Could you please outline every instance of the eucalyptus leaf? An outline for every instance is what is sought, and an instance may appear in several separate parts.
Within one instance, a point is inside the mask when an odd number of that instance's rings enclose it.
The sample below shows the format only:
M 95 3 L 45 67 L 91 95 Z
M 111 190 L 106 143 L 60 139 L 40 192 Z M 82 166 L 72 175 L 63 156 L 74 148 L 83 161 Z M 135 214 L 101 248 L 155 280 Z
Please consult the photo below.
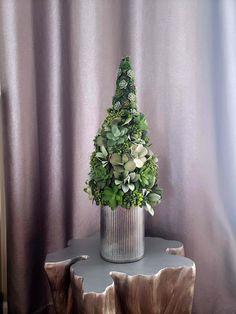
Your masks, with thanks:
M 145 205 L 145 207 L 144 207 L 147 212 L 149 212 L 153 217 L 154 213 L 154 210 L 151 206 L 151 205 L 146 202 Z
M 131 116 L 129 117 L 128 117 L 122 125 L 124 126 L 125 125 L 130 124 L 128 123 L 132 120 L 132 116 Z
M 130 183 L 131 184 L 128 184 L 129 189 L 132 191 L 134 191 L 135 187 L 134 184 Z
M 112 165 L 122 165 L 122 163 L 121 156 L 117 153 L 115 153 L 111 155 L 110 162 Z
M 105 147 L 103 146 L 101 146 L 101 151 L 106 158 L 108 155 L 108 153 Z
M 155 193 L 150 193 L 148 196 L 148 201 L 149 199 L 150 203 L 158 203 L 156 202 L 160 201 L 161 198 L 160 195 L 159 195 Z
M 140 176 L 140 174 L 135 174 L 135 178 L 131 181 L 133 182 L 137 182 L 139 180 Z
M 141 151 L 139 153 L 139 157 L 141 158 L 147 155 L 148 151 L 144 146 Z
M 145 196 L 147 192 L 147 191 L 148 190 L 143 188 L 142 190 L 142 194 Z
M 123 184 L 122 185 L 122 189 L 124 193 L 127 193 L 129 191 L 129 187 Z
M 129 158 L 126 154 L 123 154 L 122 157 L 122 162 L 124 163 L 128 162 Z
M 132 181 L 135 179 L 136 175 L 136 173 L 134 172 L 130 173 L 129 175 Z
M 140 144 L 136 145 L 136 146 L 134 150 L 134 151 L 138 153 L 138 154 L 142 152 L 143 148 L 144 148 L 143 145 Z
M 120 133 L 122 136 L 126 134 L 128 130 L 127 128 L 123 128 Z
M 121 133 L 117 126 L 118 125 L 113 125 L 112 128 L 112 133 L 115 137 L 119 137 Z
M 126 177 L 128 176 L 129 172 L 128 170 L 124 170 L 123 172 L 123 176 Z
M 121 173 L 125 172 L 124 171 L 124 170 L 123 166 L 119 165 L 114 165 L 116 166 L 113 166 L 115 171 Z
M 98 136 L 96 139 L 96 142 L 98 146 L 100 146 L 104 145 L 103 141 L 104 143 L 104 140 L 102 136 Z
M 113 139 L 113 134 L 111 133 L 106 133 L 106 137 L 109 139 Z
M 87 182 L 86 184 L 86 188 L 85 186 L 84 190 L 89 196 L 89 200 L 93 200 L 93 196 L 91 188 Z
M 129 183 L 130 181 L 130 177 L 128 176 L 124 179 L 124 183 Z
M 136 167 L 136 165 L 134 161 L 133 160 L 129 160 L 124 166 L 124 167 L 127 171 L 132 172 Z
M 135 150 L 137 146 L 137 144 L 135 144 L 131 146 L 131 154 L 134 155 L 135 154 Z
M 104 156 L 102 152 L 97 152 L 96 155 L 96 157 L 100 158 L 104 158 Z
M 142 168 L 144 164 L 144 162 L 140 159 L 136 158 L 135 157 L 134 162 L 137 168 Z

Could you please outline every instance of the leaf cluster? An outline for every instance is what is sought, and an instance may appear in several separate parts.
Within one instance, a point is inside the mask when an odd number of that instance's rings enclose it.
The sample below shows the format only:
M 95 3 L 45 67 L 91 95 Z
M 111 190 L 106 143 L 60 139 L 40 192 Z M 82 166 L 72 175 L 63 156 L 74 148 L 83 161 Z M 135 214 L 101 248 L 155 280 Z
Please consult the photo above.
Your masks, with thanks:
M 144 207 L 150 214 L 154 214 L 153 207 L 161 202 L 162 192 L 158 185 L 158 169 L 157 160 L 150 148 L 150 140 L 148 134 L 148 124 L 144 114 L 137 110 L 136 92 L 134 80 L 134 73 L 127 56 L 121 62 L 117 73 L 116 88 L 112 103 L 112 107 L 108 109 L 108 114 L 101 126 L 94 140 L 95 149 L 90 158 L 90 166 L 91 170 L 86 184 L 85 191 L 89 194 L 89 198 L 102 206 L 108 205 L 113 209 L 120 206 L 128 209 L 137 206 Z

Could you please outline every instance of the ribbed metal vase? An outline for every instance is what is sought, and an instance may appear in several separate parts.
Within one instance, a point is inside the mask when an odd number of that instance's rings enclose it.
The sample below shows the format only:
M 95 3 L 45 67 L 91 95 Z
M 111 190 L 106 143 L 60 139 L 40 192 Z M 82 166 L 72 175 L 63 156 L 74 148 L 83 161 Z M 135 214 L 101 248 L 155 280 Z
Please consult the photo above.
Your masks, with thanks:
M 143 208 L 138 207 L 129 209 L 122 208 L 120 207 L 113 210 L 109 207 L 106 206 L 101 208 L 101 244 L 100 251 L 102 258 L 108 261 L 116 263 L 120 263 L 133 262 L 138 260 L 142 258 L 144 254 L 144 212 Z

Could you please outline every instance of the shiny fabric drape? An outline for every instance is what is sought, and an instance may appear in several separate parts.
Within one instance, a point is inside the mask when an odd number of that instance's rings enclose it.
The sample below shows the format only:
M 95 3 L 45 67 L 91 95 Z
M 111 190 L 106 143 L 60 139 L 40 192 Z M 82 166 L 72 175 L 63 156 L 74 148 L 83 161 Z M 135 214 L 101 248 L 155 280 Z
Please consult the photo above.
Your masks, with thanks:
M 164 198 L 154 217 L 146 217 L 146 229 L 148 234 L 183 241 L 187 255 L 197 263 L 197 277 L 193 312 L 200 314 L 217 314 L 236 313 L 236 210 L 235 190 L 236 182 L 236 128 L 234 124 L 236 96 L 236 2 L 232 0 L 135 0 L 65 0 L 0 0 L 1 80 L 4 96 L 3 100 L 8 244 L 8 272 L 9 312 L 14 314 L 37 313 L 49 313 L 50 299 L 43 264 L 46 252 L 64 247 L 68 239 L 88 236 L 99 229 L 99 208 L 91 204 L 83 191 L 83 186 L 89 170 L 89 156 L 93 148 L 93 139 L 113 95 L 116 69 L 122 56 L 130 55 L 135 67 L 139 106 L 148 118 L 154 151 L 159 153 L 160 183 L 164 189 Z

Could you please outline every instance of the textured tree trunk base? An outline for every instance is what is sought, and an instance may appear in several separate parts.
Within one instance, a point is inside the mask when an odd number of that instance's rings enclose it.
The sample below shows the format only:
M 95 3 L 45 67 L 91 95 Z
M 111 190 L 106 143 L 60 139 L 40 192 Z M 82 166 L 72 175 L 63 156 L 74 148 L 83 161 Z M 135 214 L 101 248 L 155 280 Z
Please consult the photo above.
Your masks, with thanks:
M 158 241 L 162 241 L 161 246 L 156 256 L 156 263 L 162 264 L 156 273 L 151 270 L 152 274 L 150 274 L 150 268 L 146 269 L 145 266 L 150 266 L 148 257 L 150 257 L 146 251 L 147 259 L 145 263 L 137 264 L 141 262 L 130 264 L 113 264 L 100 260 L 97 261 L 99 267 L 105 263 L 104 278 L 109 274 L 106 274 L 107 266 L 115 270 L 109 272 L 112 279 L 111 284 L 107 285 L 103 291 L 96 292 L 92 290 L 91 286 L 84 289 L 83 284 L 86 280 L 86 276 L 96 267 L 96 263 L 86 266 L 86 264 L 89 259 L 87 255 L 74 256 L 79 248 L 79 240 L 71 241 L 71 249 L 67 253 L 68 248 L 58 253 L 49 254 L 45 263 L 45 267 L 52 293 L 56 313 L 61 314 L 81 313 L 90 314 L 155 314 L 183 314 L 191 313 L 194 289 L 195 273 L 195 264 L 190 260 L 184 257 L 184 248 L 177 242 L 164 240 L 156 238 Z M 86 247 L 87 253 L 91 249 L 92 256 L 97 245 L 96 239 L 92 246 L 90 242 Z M 134 274 L 136 267 L 142 274 L 129 275 L 131 269 Z M 97 290 L 99 285 L 96 281 L 96 272 L 93 280 Z M 156 247 L 151 243 L 150 248 L 157 250 L 158 246 Z M 147 238 L 146 241 L 151 241 L 155 241 L 155 238 Z M 168 247 L 168 244 L 173 244 L 174 242 L 176 247 Z M 166 245 L 165 251 L 163 249 L 163 240 Z M 94 261 L 99 257 L 94 254 Z M 101 282 L 101 290 L 105 284 Z M 149 259 L 153 262 L 153 255 Z M 127 273 L 123 272 L 127 268 Z M 167 254 L 176 255 L 171 256 Z

